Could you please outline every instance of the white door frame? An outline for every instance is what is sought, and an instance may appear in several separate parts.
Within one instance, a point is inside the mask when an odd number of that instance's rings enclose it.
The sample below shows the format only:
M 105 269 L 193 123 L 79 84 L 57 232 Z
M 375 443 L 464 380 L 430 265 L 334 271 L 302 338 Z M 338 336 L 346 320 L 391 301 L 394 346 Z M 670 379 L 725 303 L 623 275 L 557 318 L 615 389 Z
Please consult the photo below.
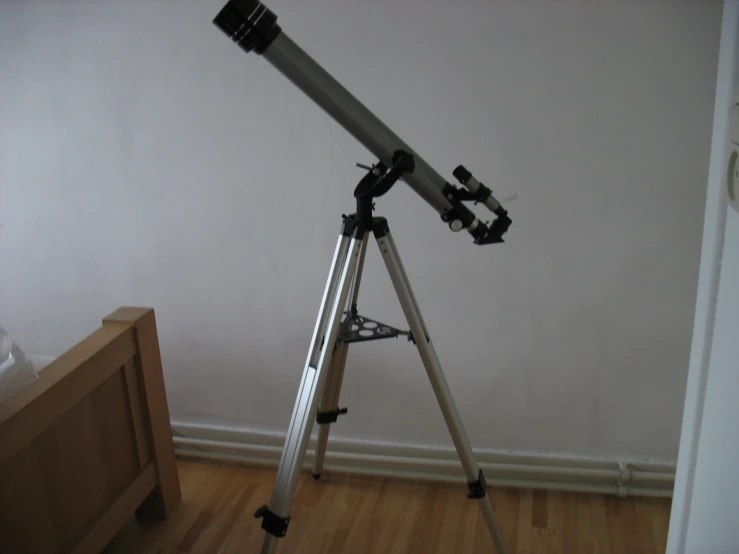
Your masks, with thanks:
M 729 138 L 729 107 L 732 103 L 736 91 L 738 72 L 737 68 L 739 43 L 739 0 L 724 0 L 717 78 L 717 82 L 702 247 L 691 351 L 675 483 L 666 554 L 685 554 L 687 532 L 691 515 L 691 505 L 700 440 L 706 388 L 709 374 L 711 348 L 713 341 L 715 316 L 727 213 L 724 189 Z

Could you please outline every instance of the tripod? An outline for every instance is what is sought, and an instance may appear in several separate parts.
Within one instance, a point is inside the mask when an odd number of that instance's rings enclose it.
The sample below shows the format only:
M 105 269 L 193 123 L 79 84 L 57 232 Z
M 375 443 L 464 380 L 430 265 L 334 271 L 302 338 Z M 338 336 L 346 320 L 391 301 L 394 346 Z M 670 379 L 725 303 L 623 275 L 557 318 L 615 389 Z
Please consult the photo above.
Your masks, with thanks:
M 344 217 L 313 334 L 308 355 L 284 446 L 270 503 L 258 509 L 254 516 L 262 519 L 262 528 L 266 531 L 261 554 L 273 554 L 277 547 L 277 538 L 285 536 L 290 519 L 289 515 L 308 444 L 314 416 L 320 427 L 313 469 L 313 478 L 318 479 L 322 473 L 330 426 L 347 409 L 339 409 L 339 396 L 349 346 L 352 342 L 407 335 L 416 345 L 463 467 L 469 490 L 468 497 L 477 501 L 498 554 L 507 554 L 508 550 L 496 518 L 483 473 L 476 460 L 400 258 L 386 219 L 372 216 L 373 199 L 383 194 L 407 171 L 413 171 L 413 156 L 399 150 L 393 157 L 393 167 L 389 169 L 380 163 L 372 167 L 356 187 L 357 213 Z M 367 245 L 370 232 L 374 235 L 410 329 L 405 332 L 358 315 L 356 307 Z

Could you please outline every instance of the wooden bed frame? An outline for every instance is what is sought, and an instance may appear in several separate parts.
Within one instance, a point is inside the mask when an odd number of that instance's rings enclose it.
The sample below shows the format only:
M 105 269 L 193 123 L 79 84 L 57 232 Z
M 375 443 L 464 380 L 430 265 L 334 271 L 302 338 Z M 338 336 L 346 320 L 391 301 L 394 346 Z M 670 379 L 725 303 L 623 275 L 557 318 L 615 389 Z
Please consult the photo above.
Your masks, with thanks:
M 181 499 L 161 363 L 154 310 L 145 308 L 121 308 L 104 319 L 102 327 L 40 371 L 38 380 L 0 404 L 0 552 L 10 554 L 99 553 L 122 526 L 136 514 L 140 517 L 162 519 L 169 516 Z

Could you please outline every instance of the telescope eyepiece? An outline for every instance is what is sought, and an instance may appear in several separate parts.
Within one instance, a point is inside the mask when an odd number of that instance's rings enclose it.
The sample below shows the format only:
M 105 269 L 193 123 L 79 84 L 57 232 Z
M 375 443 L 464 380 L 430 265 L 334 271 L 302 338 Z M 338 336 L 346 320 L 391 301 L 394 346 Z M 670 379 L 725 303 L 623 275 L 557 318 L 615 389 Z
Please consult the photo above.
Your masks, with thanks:
M 247 52 L 253 51 L 258 54 L 262 54 L 272 42 L 281 32 L 281 28 L 276 22 L 277 16 L 258 0 L 230 0 L 221 10 L 212 22 L 219 28 L 233 41 Z
M 463 165 L 459 165 L 453 172 L 453 176 L 464 185 L 468 182 L 472 175 Z

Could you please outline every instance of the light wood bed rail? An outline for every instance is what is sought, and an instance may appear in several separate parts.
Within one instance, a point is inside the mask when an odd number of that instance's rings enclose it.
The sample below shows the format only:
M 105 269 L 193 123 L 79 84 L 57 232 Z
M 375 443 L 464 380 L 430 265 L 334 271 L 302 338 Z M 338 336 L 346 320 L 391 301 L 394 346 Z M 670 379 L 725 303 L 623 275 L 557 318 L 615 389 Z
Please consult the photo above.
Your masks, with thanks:
M 101 327 L 42 370 L 37 381 L 0 404 L 0 554 L 98 553 L 134 513 L 141 517 L 161 519 L 169 516 L 181 499 L 165 390 L 154 311 L 147 308 L 121 308 L 104 319 Z

